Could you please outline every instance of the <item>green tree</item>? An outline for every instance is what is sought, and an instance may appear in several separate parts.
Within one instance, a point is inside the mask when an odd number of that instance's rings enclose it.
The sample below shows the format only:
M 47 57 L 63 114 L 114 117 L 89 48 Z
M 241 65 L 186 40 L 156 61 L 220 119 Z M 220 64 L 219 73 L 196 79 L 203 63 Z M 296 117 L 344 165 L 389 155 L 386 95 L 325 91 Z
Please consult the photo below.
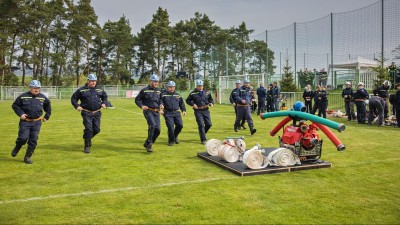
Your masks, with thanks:
M 0 61 L 0 67 L 1 85 L 5 84 L 4 79 L 5 81 L 7 75 L 11 72 L 11 66 L 13 58 L 14 45 L 18 32 L 17 25 L 17 21 L 19 21 L 15 18 L 19 15 L 18 12 L 20 1 L 12 0 L 4 0 L 0 2 Z M 8 63 L 6 61 L 7 56 L 10 59 Z
M 148 81 L 150 75 L 154 65 L 154 58 L 153 56 L 155 55 L 154 48 L 154 44 L 151 31 L 150 25 L 149 24 L 142 28 L 141 29 L 141 30 L 134 39 L 135 46 L 137 46 L 137 51 L 136 55 L 137 59 L 138 70 L 141 70 L 140 74 L 139 83 L 144 83 Z M 149 66 L 151 67 L 151 71 L 147 71 Z
M 246 47 L 247 43 L 249 40 L 249 35 L 255 31 L 251 29 L 247 29 L 245 22 L 242 22 L 237 28 L 235 27 L 230 28 L 231 39 L 230 40 L 230 44 L 232 48 L 238 56 L 240 59 L 241 68 L 240 71 L 241 74 L 247 74 L 245 66 L 246 62 L 246 53 L 250 51 L 248 47 Z
M 71 21 L 68 26 L 71 37 L 72 62 L 73 62 L 76 79 L 76 85 L 79 86 L 80 82 L 80 72 L 88 74 L 90 71 L 88 70 L 90 54 L 89 50 L 89 46 L 92 42 L 92 36 L 93 38 L 96 34 L 98 28 L 99 30 L 99 26 L 97 22 L 97 16 L 93 8 L 90 4 L 90 0 L 79 0 L 76 6 L 68 1 L 68 9 L 72 12 Z M 82 57 L 86 52 L 86 66 L 80 66 Z
M 157 11 L 153 16 L 150 26 L 151 31 L 156 47 L 157 64 L 156 66 L 158 75 L 161 75 L 161 81 L 165 78 L 164 70 L 166 61 L 168 54 L 168 46 L 170 42 L 171 38 L 171 30 L 168 12 L 160 7 L 159 7 Z M 162 67 L 162 71 L 160 71 L 160 67 Z
M 129 22 L 124 15 L 116 22 L 106 22 L 103 29 L 105 33 L 106 41 L 106 48 L 108 51 L 108 57 L 110 60 L 110 67 L 108 70 L 112 75 L 112 81 L 116 84 L 120 83 L 125 84 L 129 83 L 130 76 L 130 68 L 132 57 L 132 53 L 134 45 L 134 39 L 131 33 L 131 28 Z
M 255 68 L 249 68 L 251 69 L 250 73 L 258 73 L 273 74 L 274 70 L 277 67 L 273 65 L 274 55 L 273 51 L 272 51 L 268 48 L 267 47 L 265 41 L 257 40 L 256 40 L 249 42 L 248 46 L 250 50 L 250 54 L 254 60 L 253 60 L 252 64 Z M 268 69 L 266 72 L 266 69 L 267 61 L 268 59 Z
M 380 56 L 374 59 L 377 63 L 377 66 L 373 67 L 372 69 L 375 73 L 377 75 L 376 79 L 373 80 L 373 84 L 374 88 L 375 89 L 381 86 L 385 80 L 389 80 L 389 71 L 385 68 L 384 64 L 387 59 L 383 59 L 383 62 Z
M 293 73 L 289 64 L 289 59 L 287 56 L 285 59 L 285 63 L 283 69 L 284 74 L 280 82 L 281 90 L 281 91 L 286 92 L 291 92 L 296 91 L 296 86 L 294 83 Z

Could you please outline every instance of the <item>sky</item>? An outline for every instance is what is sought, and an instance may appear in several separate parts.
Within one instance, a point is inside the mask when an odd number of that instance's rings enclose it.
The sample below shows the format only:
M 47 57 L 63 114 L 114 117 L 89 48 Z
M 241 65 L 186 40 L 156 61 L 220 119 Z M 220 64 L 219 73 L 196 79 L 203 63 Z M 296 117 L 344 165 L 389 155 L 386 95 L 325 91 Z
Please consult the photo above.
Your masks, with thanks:
M 298 23 L 312 21 L 327 16 L 331 13 L 339 13 L 346 12 L 361 8 L 377 2 L 380 0 L 92 0 L 92 5 L 98 16 L 98 21 L 101 26 L 107 21 L 117 21 L 121 16 L 125 15 L 129 21 L 132 28 L 132 33 L 136 34 L 142 27 L 151 22 L 153 16 L 159 7 L 167 10 L 172 25 L 182 20 L 188 20 L 194 17 L 195 12 L 206 14 L 217 25 L 225 29 L 235 26 L 238 27 L 242 22 L 246 23 L 247 29 L 252 29 L 255 31 L 249 36 L 254 36 L 262 33 L 266 30 L 276 30 L 290 25 L 295 22 Z

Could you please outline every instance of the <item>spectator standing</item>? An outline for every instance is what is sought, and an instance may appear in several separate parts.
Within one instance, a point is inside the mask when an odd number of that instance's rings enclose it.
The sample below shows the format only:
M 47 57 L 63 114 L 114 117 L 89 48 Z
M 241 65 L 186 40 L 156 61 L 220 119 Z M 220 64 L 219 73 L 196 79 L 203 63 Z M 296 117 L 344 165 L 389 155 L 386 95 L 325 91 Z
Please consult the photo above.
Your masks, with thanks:
M 357 109 L 357 118 L 358 124 L 365 124 L 366 110 L 366 100 L 369 99 L 369 96 L 368 92 L 364 89 L 364 85 L 363 82 L 359 82 L 357 91 L 353 94 L 354 99 Z
M 342 93 L 342 97 L 344 100 L 345 104 L 345 108 L 346 114 L 348 117 L 348 121 L 355 120 L 356 118 L 354 111 L 354 100 L 353 96 L 354 94 L 353 90 L 351 86 L 351 83 L 347 81 L 345 84 L 346 85 L 345 89 L 343 89 Z
M 314 93 L 312 90 L 310 85 L 308 83 L 308 86 L 307 84 L 303 93 L 303 96 L 302 96 L 304 100 L 306 108 L 306 112 L 308 113 L 312 113 L 312 100 Z

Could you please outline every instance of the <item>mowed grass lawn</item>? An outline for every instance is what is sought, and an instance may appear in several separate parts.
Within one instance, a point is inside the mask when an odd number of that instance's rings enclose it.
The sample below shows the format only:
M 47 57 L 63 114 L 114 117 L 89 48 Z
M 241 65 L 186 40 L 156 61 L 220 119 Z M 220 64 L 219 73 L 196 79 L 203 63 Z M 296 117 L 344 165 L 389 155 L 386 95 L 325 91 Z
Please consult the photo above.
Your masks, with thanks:
M 188 108 L 188 114 L 184 119 L 184 127 L 180 137 L 181 144 L 171 147 L 167 146 L 167 131 L 163 117 L 161 119 L 162 131 L 152 154 L 148 154 L 142 146 L 147 134 L 147 125 L 143 115 L 132 99 L 111 99 L 115 110 L 103 110 L 101 133 L 93 139 L 92 154 L 83 154 L 83 126 L 80 114 L 73 109 L 68 100 L 52 100 L 53 113 L 49 121 L 43 124 L 37 148 L 33 157 L 33 164 L 28 165 L 23 162 L 26 144 L 16 158 L 10 156 L 18 131 L 18 118 L 11 109 L 11 101 L 0 101 L 1 129 L 0 152 L 0 224 L 125 224 L 129 223 L 142 224 L 316 224 L 398 224 L 400 220 L 400 129 L 389 127 L 371 127 L 340 119 L 336 121 L 346 123 L 346 131 L 342 133 L 335 132 L 346 146 L 345 152 L 338 152 L 332 143 L 323 135 L 324 142 L 322 159 L 332 163 L 334 167 L 321 169 L 245 177 L 241 177 L 198 158 L 196 153 L 206 151 L 200 142 L 192 108 Z M 227 136 L 244 135 L 248 148 L 258 143 L 265 147 L 278 147 L 277 137 L 269 137 L 269 132 L 282 118 L 262 120 L 254 114 L 255 127 L 259 130 L 254 136 L 249 136 L 249 129 L 233 132 L 234 111 L 231 105 L 217 105 L 211 109 L 213 125 L 207 137 L 223 140 Z

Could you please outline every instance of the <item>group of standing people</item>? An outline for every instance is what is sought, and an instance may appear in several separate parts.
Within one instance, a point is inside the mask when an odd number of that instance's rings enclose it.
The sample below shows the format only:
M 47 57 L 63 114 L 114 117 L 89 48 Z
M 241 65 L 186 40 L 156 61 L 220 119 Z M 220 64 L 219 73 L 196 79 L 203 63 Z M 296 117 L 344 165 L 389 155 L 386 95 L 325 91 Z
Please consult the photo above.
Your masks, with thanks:
M 326 112 L 328 105 L 328 93 L 325 86 L 316 86 L 316 87 L 315 91 L 312 90 L 310 84 L 306 85 L 306 86 L 302 96 L 306 107 L 306 112 L 314 115 L 318 110 L 318 116 L 321 117 L 326 118 Z
M 260 87 L 255 90 L 251 90 L 251 102 L 252 100 L 251 108 L 251 112 L 255 113 L 257 109 L 257 115 L 261 114 L 259 113 L 270 112 L 279 111 L 280 109 L 279 105 L 280 99 L 280 89 L 276 82 L 273 82 L 265 88 L 263 83 L 260 84 Z M 237 105 L 232 97 L 232 92 L 233 94 L 236 90 L 235 88 L 231 93 L 230 99 L 230 103 L 234 105 Z M 241 82 L 239 79 L 236 83 L 237 88 L 241 86 Z

